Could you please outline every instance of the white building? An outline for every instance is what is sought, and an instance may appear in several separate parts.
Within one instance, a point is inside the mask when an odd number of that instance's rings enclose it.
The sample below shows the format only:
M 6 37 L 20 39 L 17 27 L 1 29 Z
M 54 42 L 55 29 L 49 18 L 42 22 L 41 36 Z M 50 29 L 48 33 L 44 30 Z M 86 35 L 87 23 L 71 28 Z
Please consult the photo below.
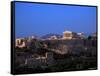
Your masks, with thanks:
M 17 47 L 22 48 L 26 46 L 24 39 L 25 38 L 19 38 L 17 39 L 16 39 L 15 43 L 15 47 Z
M 52 37 L 51 35 L 50 40 L 56 40 L 57 38 L 55 35 L 53 36 Z
M 78 33 L 77 32 L 78 36 L 82 39 L 85 38 L 84 33 L 82 32 Z
M 63 38 L 61 39 L 74 39 L 78 38 L 78 37 L 77 33 L 70 31 L 64 31 L 63 34 Z

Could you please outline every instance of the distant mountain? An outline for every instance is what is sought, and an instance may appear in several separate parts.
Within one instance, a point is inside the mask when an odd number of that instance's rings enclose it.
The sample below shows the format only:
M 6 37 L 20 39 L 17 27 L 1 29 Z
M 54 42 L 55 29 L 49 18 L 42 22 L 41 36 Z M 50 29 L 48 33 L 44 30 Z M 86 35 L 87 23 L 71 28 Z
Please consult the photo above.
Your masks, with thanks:
M 33 38 L 38 39 L 40 38 L 36 35 L 32 35 L 25 38 Z
M 62 38 L 62 35 L 56 34 L 47 34 L 40 37 L 42 39 L 47 39 L 51 37 L 52 36 L 56 36 L 58 38 Z

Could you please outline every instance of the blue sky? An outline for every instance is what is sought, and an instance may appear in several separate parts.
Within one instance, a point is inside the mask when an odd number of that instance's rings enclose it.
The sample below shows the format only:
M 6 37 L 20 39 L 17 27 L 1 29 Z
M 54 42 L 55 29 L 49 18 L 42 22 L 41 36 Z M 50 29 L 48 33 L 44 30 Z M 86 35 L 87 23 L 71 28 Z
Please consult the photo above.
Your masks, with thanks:
M 22 3 L 16 2 L 15 5 L 15 27 L 16 37 L 25 37 L 35 35 L 40 36 L 51 33 L 62 34 L 62 32 L 66 30 L 75 32 L 79 32 L 90 33 L 96 32 L 96 7 L 77 6 L 61 5 L 44 4 L 27 3 Z

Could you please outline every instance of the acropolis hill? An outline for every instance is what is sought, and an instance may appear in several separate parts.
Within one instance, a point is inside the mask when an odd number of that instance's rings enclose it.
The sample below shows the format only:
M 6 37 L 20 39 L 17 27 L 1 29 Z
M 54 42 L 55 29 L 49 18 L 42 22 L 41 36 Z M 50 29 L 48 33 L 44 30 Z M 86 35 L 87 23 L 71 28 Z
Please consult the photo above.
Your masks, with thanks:
M 58 71 L 74 70 L 91 69 L 96 69 L 97 59 L 97 38 L 96 34 L 94 34 L 86 38 L 84 35 L 84 33 L 77 33 L 68 31 L 64 31 L 66 32 L 63 32 L 63 36 L 61 38 L 57 38 L 56 35 L 50 37 L 45 39 L 39 39 L 34 37 L 34 36 L 26 38 L 22 38 L 16 39 L 15 52 L 15 64 L 17 65 L 16 67 L 16 71 L 20 72 L 28 72 L 32 71 L 32 73 L 35 72 L 37 72 L 36 70 L 40 70 L 38 72 L 51 72 Z M 29 70 L 26 71 L 25 68 Z

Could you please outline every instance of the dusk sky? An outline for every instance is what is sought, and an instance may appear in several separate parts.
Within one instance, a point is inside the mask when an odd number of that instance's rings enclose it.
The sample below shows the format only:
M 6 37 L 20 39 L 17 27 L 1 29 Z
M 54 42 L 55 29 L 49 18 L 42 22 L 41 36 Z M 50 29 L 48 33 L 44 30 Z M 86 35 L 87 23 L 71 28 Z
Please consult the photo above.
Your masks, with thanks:
M 96 32 L 96 7 L 79 6 L 65 5 L 60 5 L 44 4 L 27 3 L 22 3 L 16 2 L 15 5 L 15 27 L 16 37 L 25 37 L 35 35 L 40 36 L 51 33 L 58 34 L 62 34 L 62 32 L 66 31 L 66 30 L 75 32 L 79 32 L 90 33 Z

